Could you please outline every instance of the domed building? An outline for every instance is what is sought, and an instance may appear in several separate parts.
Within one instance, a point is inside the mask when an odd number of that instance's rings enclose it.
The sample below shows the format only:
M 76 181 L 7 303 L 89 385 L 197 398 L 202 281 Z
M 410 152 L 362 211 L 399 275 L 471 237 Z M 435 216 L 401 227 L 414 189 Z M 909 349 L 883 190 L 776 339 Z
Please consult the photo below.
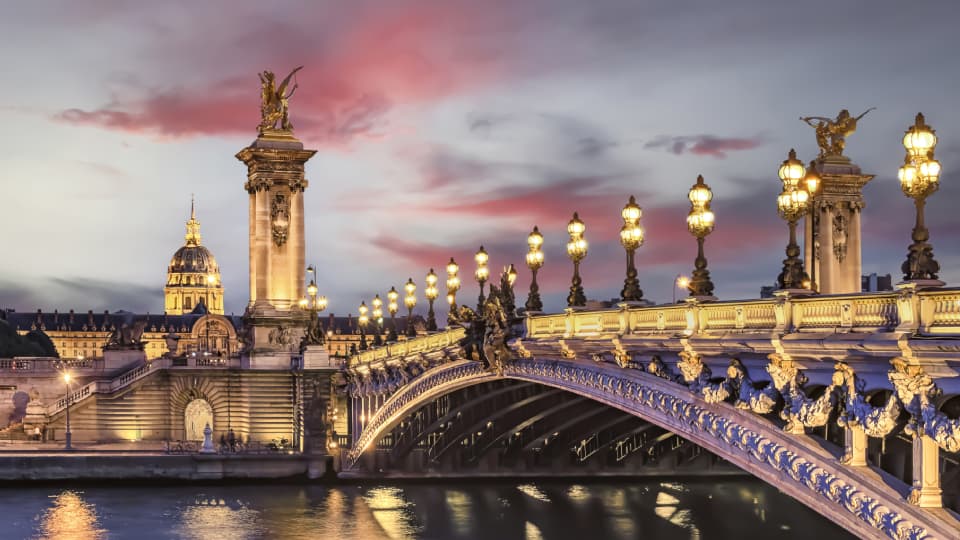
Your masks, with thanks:
M 191 214 L 186 226 L 185 244 L 175 252 L 168 267 L 167 281 L 164 289 L 165 311 L 168 315 L 180 315 L 193 312 L 202 303 L 206 312 L 220 315 L 224 314 L 223 297 L 223 289 L 219 267 L 212 253 L 201 244 L 200 223 L 196 220 L 194 204 L 191 200 Z

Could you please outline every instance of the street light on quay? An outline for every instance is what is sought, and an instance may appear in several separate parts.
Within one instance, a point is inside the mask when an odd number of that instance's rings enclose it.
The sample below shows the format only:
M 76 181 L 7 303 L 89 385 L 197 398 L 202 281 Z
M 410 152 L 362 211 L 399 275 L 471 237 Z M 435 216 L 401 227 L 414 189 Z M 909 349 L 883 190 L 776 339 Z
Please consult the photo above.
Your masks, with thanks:
M 573 217 L 568 224 L 567 228 L 570 240 L 567 244 L 567 253 L 574 266 L 574 271 L 569 294 L 567 299 L 568 303 L 568 307 L 582 307 L 586 305 L 586 300 L 579 271 L 580 262 L 585 258 L 588 250 L 588 243 L 584 237 L 585 225 L 580 219 L 577 212 L 574 212 Z
M 437 326 L 434 309 L 434 302 L 440 293 L 437 286 L 438 281 L 438 277 L 431 267 L 425 278 L 426 288 L 425 286 L 424 294 L 428 301 L 428 313 L 426 325 L 426 329 L 429 331 L 437 331 Z
M 72 450 L 72 435 L 70 419 L 70 407 L 72 399 L 70 384 L 72 380 L 72 376 L 69 372 L 65 371 L 62 376 L 64 382 L 67 390 L 66 395 L 66 404 L 65 419 L 66 423 L 65 444 L 64 450 Z
M 627 204 L 623 209 L 621 213 L 624 223 L 620 231 L 620 241 L 626 252 L 626 276 L 621 294 L 622 300 L 626 302 L 641 301 L 643 293 L 639 286 L 635 264 L 635 250 L 642 245 L 644 240 L 644 231 L 639 223 L 642 215 L 642 209 L 636 204 L 635 197 L 631 195 Z
M 673 290 L 673 303 L 676 303 L 676 293 L 678 288 L 686 291 L 691 279 L 687 276 L 681 274 L 677 274 L 674 279 Z
M 475 278 L 479 284 L 480 290 L 478 301 L 478 306 L 477 311 L 480 312 L 483 308 L 485 298 L 484 295 L 484 285 L 489 277 L 489 269 L 487 265 L 489 257 L 482 244 L 475 255 L 475 261 L 477 265 L 475 273 Z
M 789 241 L 785 251 L 787 256 L 783 263 L 783 269 L 778 278 L 778 289 L 797 291 L 805 289 L 809 290 L 811 285 L 810 278 L 804 270 L 803 261 L 799 258 L 800 249 L 796 242 L 796 224 L 799 218 L 805 215 L 808 209 L 809 197 L 806 187 L 800 184 L 800 180 L 805 177 L 806 171 L 802 163 L 797 159 L 795 151 L 791 149 L 786 160 L 780 166 L 778 174 L 783 184 L 783 190 L 777 199 L 777 205 L 780 216 L 789 223 Z
M 404 286 L 406 294 L 404 301 L 405 305 L 408 309 L 408 313 L 406 333 L 407 337 L 416 337 L 416 331 L 414 327 L 412 316 L 412 312 L 417 303 L 416 292 L 416 286 L 412 279 L 413 278 L 408 278 L 408 282 Z
M 372 315 L 374 323 L 375 331 L 373 339 L 373 346 L 379 346 L 383 344 L 382 336 L 383 312 L 382 308 L 383 302 L 377 293 L 371 303 L 372 308 Z
M 917 282 L 926 286 L 939 286 L 944 284 L 938 279 L 939 263 L 934 259 L 932 245 L 928 243 L 930 233 L 924 222 L 925 199 L 938 189 L 941 165 L 934 157 L 934 151 L 938 141 L 934 130 L 926 124 L 922 113 L 917 113 L 914 124 L 908 128 L 902 140 L 907 153 L 903 165 L 899 170 L 898 175 L 903 193 L 907 196 L 914 199 L 916 211 L 916 219 L 912 234 L 913 243 L 909 247 L 908 255 L 901 268 L 904 275 L 904 281 Z
M 368 346 L 365 335 L 366 327 L 369 320 L 367 314 L 369 310 L 364 301 L 362 301 L 358 309 L 359 316 L 358 318 L 358 322 L 360 329 L 360 350 L 367 350 Z
M 388 312 L 390 313 L 391 321 L 391 328 L 388 334 L 388 341 L 398 341 L 398 335 L 395 316 L 399 308 L 398 302 L 399 298 L 399 294 L 393 285 L 387 293 L 388 303 Z
M 687 223 L 688 231 L 697 238 L 698 250 L 695 262 L 695 268 L 687 285 L 690 298 L 702 300 L 715 300 L 713 293 L 714 286 L 711 280 L 704 252 L 704 246 L 705 238 L 713 231 L 715 224 L 715 216 L 710 207 L 713 195 L 711 189 L 704 181 L 702 175 L 698 175 L 697 182 L 693 185 L 688 193 L 688 198 L 691 204 L 691 209 L 687 217 Z
M 537 313 L 541 312 L 543 308 L 541 299 L 539 293 L 539 287 L 537 281 L 537 272 L 543 266 L 544 260 L 544 255 L 542 249 L 543 241 L 543 237 L 536 225 L 528 236 L 527 241 L 529 250 L 526 256 L 526 263 L 532 274 L 532 278 L 525 307 L 527 313 Z
M 449 307 L 448 316 L 448 324 L 452 323 L 456 317 L 455 312 L 457 308 L 456 301 L 456 294 L 460 287 L 460 280 L 458 276 L 459 267 L 452 256 L 446 266 L 447 278 L 446 282 L 447 292 L 447 299 Z

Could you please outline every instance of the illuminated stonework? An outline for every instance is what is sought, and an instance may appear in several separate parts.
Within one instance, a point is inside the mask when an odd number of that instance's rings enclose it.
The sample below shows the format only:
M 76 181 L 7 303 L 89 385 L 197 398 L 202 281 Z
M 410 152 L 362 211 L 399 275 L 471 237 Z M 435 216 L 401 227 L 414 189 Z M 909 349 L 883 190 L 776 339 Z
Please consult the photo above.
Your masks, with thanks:
M 165 312 L 170 315 L 180 315 L 190 313 L 201 303 L 205 306 L 207 312 L 220 315 L 224 314 L 223 299 L 223 288 L 219 268 L 212 253 L 201 244 L 200 223 L 196 220 L 194 206 L 191 202 L 191 216 L 186 225 L 185 245 L 178 249 L 173 256 L 169 265 L 166 285 L 164 289 L 165 304 Z

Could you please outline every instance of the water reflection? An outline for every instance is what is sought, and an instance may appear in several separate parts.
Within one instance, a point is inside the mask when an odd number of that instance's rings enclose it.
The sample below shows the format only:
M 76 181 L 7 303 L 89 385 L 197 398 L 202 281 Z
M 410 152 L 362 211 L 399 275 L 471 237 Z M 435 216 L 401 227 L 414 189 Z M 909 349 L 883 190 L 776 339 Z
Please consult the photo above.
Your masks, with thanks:
M 639 480 L 630 482 L 570 484 L 559 481 L 390 485 L 298 485 L 160 486 L 88 488 L 81 492 L 35 488 L 0 489 L 0 503 L 5 521 L 0 538 L 87 539 L 109 538 L 142 540 L 184 538 L 201 540 L 335 538 L 339 540 L 394 539 L 527 539 L 638 538 L 677 539 L 755 537 L 783 538 L 844 537 L 842 530 L 769 486 L 745 480 L 676 483 Z
M 221 540 L 228 534 L 230 538 L 241 540 L 261 538 L 266 531 L 259 520 L 260 512 L 254 509 L 248 508 L 246 504 L 239 501 L 229 504 L 221 498 L 200 495 L 189 505 L 182 509 L 179 518 L 179 525 L 175 530 L 178 537 L 194 540 Z
M 83 500 L 82 493 L 68 490 L 51 497 L 53 506 L 45 511 L 40 519 L 40 531 L 37 538 L 55 540 L 83 540 L 104 538 L 106 531 L 99 526 L 97 514 L 94 506 Z

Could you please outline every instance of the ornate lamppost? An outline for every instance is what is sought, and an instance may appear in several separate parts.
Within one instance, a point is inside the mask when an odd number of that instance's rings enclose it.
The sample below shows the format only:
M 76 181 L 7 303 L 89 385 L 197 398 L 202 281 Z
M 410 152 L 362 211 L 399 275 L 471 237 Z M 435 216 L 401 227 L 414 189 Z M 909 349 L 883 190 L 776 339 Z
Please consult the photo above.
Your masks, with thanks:
M 439 291 L 437 286 L 438 278 L 433 269 L 431 268 L 425 278 L 426 285 L 424 293 L 428 301 L 428 313 L 426 327 L 428 331 L 437 331 L 437 326 L 434 309 L 434 300 L 438 297 Z
M 404 285 L 406 294 L 404 302 L 408 310 L 407 326 L 406 333 L 407 337 L 416 337 L 416 331 L 414 327 L 412 316 L 412 311 L 417 302 L 416 294 L 416 286 L 412 279 L 413 278 L 408 278 L 408 282 Z
M 624 223 L 620 232 L 620 241 L 626 252 L 626 259 L 627 265 L 626 276 L 621 294 L 622 300 L 626 302 L 641 301 L 643 293 L 639 286 L 635 264 L 635 250 L 642 245 L 644 240 L 644 231 L 639 224 L 642 213 L 641 208 L 636 204 L 635 197 L 631 195 L 627 204 L 623 209 L 621 213 Z
M 477 265 L 475 273 L 475 278 L 479 284 L 480 290 L 477 309 L 478 313 L 482 311 L 485 298 L 484 295 L 484 285 L 489 277 L 489 270 L 487 266 L 489 257 L 482 244 L 475 256 L 475 261 Z
M 446 267 L 447 277 L 446 283 L 447 291 L 447 299 L 449 307 L 448 316 L 448 325 L 456 320 L 456 294 L 460 287 L 460 280 L 458 276 L 459 267 L 452 256 Z
M 398 311 L 399 305 L 398 306 L 399 294 L 393 285 L 387 294 L 388 302 L 388 312 L 390 313 L 391 321 L 391 327 L 387 337 L 388 341 L 396 342 L 398 339 L 398 334 L 395 316 Z
M 809 289 L 814 292 L 818 291 L 816 270 L 817 268 L 815 246 L 818 241 L 818 230 L 819 216 L 817 212 L 817 198 L 822 184 L 822 180 L 817 170 L 817 164 L 816 160 L 811 160 L 808 167 L 804 178 L 803 183 L 808 194 L 808 214 L 806 218 L 807 222 L 806 226 L 810 228 L 810 232 L 806 239 L 811 243 L 807 249 L 811 251 L 809 260 L 811 265 L 809 269 Z
M 579 218 L 578 213 L 574 212 L 573 217 L 568 224 L 567 228 L 570 240 L 567 244 L 567 253 L 574 266 L 574 271 L 569 295 L 567 299 L 568 303 L 568 307 L 583 307 L 586 303 L 581 277 L 579 271 L 579 267 L 580 263 L 587 254 L 588 246 L 587 242 L 584 237 L 585 225 Z
M 543 237 L 536 225 L 528 236 L 527 241 L 529 247 L 529 251 L 526 255 L 526 263 L 532 274 L 532 278 L 528 296 L 525 306 L 527 313 L 538 313 L 542 311 L 543 307 L 539 292 L 539 287 L 537 281 L 537 272 L 543 266 L 544 260 L 544 255 L 542 251 Z
M 687 224 L 689 232 L 697 238 L 698 252 L 695 262 L 695 267 L 688 285 L 689 297 L 704 300 L 713 300 L 713 286 L 707 266 L 707 260 L 704 255 L 704 243 L 706 236 L 712 232 L 715 224 L 715 216 L 709 207 L 712 200 L 712 192 L 708 185 L 704 183 L 702 175 L 698 175 L 696 184 L 689 190 L 688 197 L 691 203 L 691 209 L 687 217 Z M 680 277 L 676 283 L 680 284 Z
M 907 130 L 903 138 L 903 144 L 907 152 L 903 165 L 898 172 L 901 188 L 905 195 L 914 199 L 916 210 L 916 219 L 912 234 L 913 243 L 909 247 L 907 258 L 901 268 L 904 275 L 904 281 L 919 282 L 926 286 L 939 286 L 944 284 L 938 280 L 939 264 L 933 257 L 932 246 L 928 243 L 929 232 L 924 222 L 925 199 L 938 189 L 941 169 L 940 163 L 934 159 L 934 152 L 937 142 L 935 131 L 926 124 L 922 113 L 917 113 L 914 125 Z
M 65 371 L 62 376 L 67 389 L 66 402 L 65 423 L 66 421 L 65 444 L 64 450 L 72 450 L 71 441 L 72 443 L 72 435 L 70 419 L 70 407 L 72 400 L 72 394 L 70 384 L 72 380 L 72 376 L 69 372 Z
M 324 343 L 325 339 L 322 326 L 319 319 L 319 313 L 325 310 L 327 306 L 327 298 L 324 296 L 318 296 L 318 288 L 315 282 L 316 274 L 315 266 L 311 265 L 307 267 L 307 272 L 313 275 L 306 289 L 307 297 L 300 300 L 300 307 L 309 311 L 309 321 L 305 330 L 303 345 L 319 345 Z
M 382 335 L 383 311 L 382 309 L 383 303 L 378 294 L 377 293 L 371 303 L 372 307 L 372 315 L 374 322 L 375 332 L 373 338 L 373 346 L 380 346 L 383 344 Z
M 366 306 L 365 301 L 362 301 L 358 309 L 359 314 L 358 321 L 360 332 L 360 343 L 359 347 L 361 351 L 368 349 L 365 333 L 367 324 L 369 320 L 367 315 L 368 311 L 368 307 Z
M 796 224 L 799 218 L 804 216 L 808 210 L 809 196 L 805 186 L 800 185 L 800 180 L 804 178 L 806 173 L 804 166 L 796 157 L 795 151 L 791 149 L 786 160 L 780 166 L 778 174 L 783 184 L 783 190 L 777 199 L 778 210 L 781 217 L 788 222 L 789 230 L 789 241 L 785 251 L 787 256 L 783 263 L 783 269 L 778 278 L 778 287 L 782 290 L 793 290 L 810 289 L 810 280 L 803 266 L 803 261 L 799 258 L 800 249 L 796 242 Z

